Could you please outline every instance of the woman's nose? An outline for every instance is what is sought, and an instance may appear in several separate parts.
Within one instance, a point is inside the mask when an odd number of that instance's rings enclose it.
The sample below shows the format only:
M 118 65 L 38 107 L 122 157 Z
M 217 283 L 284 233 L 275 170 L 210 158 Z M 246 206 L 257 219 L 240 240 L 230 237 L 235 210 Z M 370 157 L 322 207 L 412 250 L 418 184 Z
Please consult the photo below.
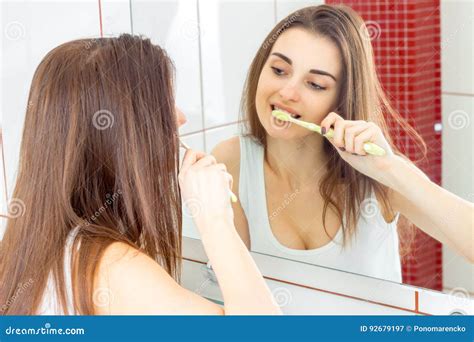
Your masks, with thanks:
M 187 122 L 187 119 L 184 113 L 178 108 L 176 108 L 177 115 L 178 127 L 182 126 L 183 125 Z
M 289 101 L 298 101 L 300 98 L 297 86 L 289 82 L 284 87 L 280 89 L 279 93 L 282 98 Z

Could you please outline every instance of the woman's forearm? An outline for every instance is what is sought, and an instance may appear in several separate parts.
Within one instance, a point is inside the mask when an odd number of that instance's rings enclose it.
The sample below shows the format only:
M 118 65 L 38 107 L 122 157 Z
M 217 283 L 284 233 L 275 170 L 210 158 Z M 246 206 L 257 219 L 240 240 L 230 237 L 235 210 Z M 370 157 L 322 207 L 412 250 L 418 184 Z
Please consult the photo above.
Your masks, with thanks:
M 412 163 L 399 157 L 389 171 L 389 186 L 402 195 L 416 208 L 411 207 L 408 211 L 408 215 L 402 212 L 407 218 L 428 234 L 434 237 L 440 241 L 449 245 L 474 263 L 474 233 L 473 229 L 474 219 L 474 205 L 444 189 L 433 182 L 420 170 Z
M 225 313 L 229 315 L 248 314 L 281 314 L 281 310 L 274 300 L 272 294 L 245 245 L 240 238 L 232 222 L 225 220 L 218 219 L 211 222 L 198 222 L 197 225 L 203 225 L 204 229 L 200 229 L 203 244 L 217 278 L 223 296 Z

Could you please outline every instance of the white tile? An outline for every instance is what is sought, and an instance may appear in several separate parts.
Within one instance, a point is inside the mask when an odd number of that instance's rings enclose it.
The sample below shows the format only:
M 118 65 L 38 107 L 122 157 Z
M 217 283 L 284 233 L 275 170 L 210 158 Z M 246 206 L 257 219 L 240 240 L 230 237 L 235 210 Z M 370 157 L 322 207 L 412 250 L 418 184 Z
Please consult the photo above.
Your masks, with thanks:
M 459 196 L 469 201 L 474 201 L 474 180 L 472 176 L 474 173 L 474 111 L 474 96 L 469 96 L 442 95 L 442 102 L 442 183 L 443 187 Z
M 81 38 L 95 38 L 99 36 L 99 17 L 97 1 L 75 2 L 61 2 L 57 1 L 43 2 L 17 2 L 9 1 L 1 3 L 1 58 L 1 85 L 0 94 L 6 170 L 8 195 L 11 195 L 17 170 L 21 137 L 29 90 L 33 74 L 43 57 L 54 47 L 71 40 Z
M 474 1 L 453 1 L 441 0 L 441 55 L 442 59 L 441 63 L 442 71 L 442 90 L 445 92 L 454 92 L 474 94 L 474 69 L 473 65 L 474 55 L 473 43 L 474 21 Z
M 276 0 L 276 5 L 277 21 L 281 20 L 290 14 L 296 11 L 305 7 L 312 6 L 320 5 L 325 3 L 325 1 L 319 0 L 296 0 L 298 1 L 290 0 Z
M 102 0 L 101 3 L 102 19 L 102 23 L 103 33 L 104 37 L 109 36 L 117 36 L 123 33 L 131 33 L 131 25 L 130 0 Z
M 235 136 L 239 135 L 240 131 L 240 124 L 234 124 L 227 126 L 221 127 L 205 131 L 206 149 L 206 153 L 210 153 L 216 145 L 223 141 Z
M 473 177 L 474 171 L 474 97 L 468 96 L 442 95 L 442 186 L 449 191 L 471 202 L 474 202 L 474 181 Z M 468 262 L 464 257 L 453 251 L 450 247 L 443 245 L 443 285 L 445 288 L 458 289 L 467 292 L 474 293 L 474 265 Z
M 244 83 L 250 65 L 258 49 L 266 36 L 274 26 L 274 2 L 269 0 L 257 1 L 229 1 L 208 0 L 199 2 L 199 11 L 200 17 L 203 88 L 205 128 L 237 121 L 239 116 L 240 101 Z
M 180 131 L 185 133 L 202 130 L 202 116 L 200 82 L 199 45 L 199 35 L 197 11 L 197 0 L 163 1 L 151 1 L 133 0 L 131 4 L 133 33 L 146 35 L 155 43 L 166 49 L 174 63 L 176 70 L 176 103 L 186 116 L 189 122 Z
M 420 311 L 429 313 L 433 315 L 449 315 L 455 313 L 460 313 L 468 315 L 474 315 L 474 300 L 470 299 L 462 289 L 456 289 L 450 294 L 444 294 L 439 292 L 426 290 L 421 289 L 419 293 L 419 309 Z
M 183 236 L 199 239 L 200 237 L 199 233 L 188 210 L 187 211 L 183 202 L 182 224 L 183 230 Z M 204 151 L 204 138 L 203 133 L 197 133 L 199 134 L 194 134 L 181 138 L 182 141 L 187 144 L 191 148 L 195 150 Z M 180 148 L 180 160 L 182 161 L 184 154 L 184 150 Z

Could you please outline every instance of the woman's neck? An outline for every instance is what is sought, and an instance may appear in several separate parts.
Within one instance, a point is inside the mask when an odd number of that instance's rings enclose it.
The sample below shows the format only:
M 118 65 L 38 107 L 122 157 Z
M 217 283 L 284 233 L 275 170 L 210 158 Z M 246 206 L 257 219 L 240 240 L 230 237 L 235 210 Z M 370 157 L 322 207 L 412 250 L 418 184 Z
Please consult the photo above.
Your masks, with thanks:
M 274 175 L 284 184 L 289 185 L 291 189 L 302 188 L 305 184 L 311 185 L 319 181 L 326 171 L 329 158 L 327 154 L 323 149 L 324 137 L 314 134 L 305 137 L 292 140 L 275 139 L 267 135 L 267 147 L 265 153 L 265 162 Z

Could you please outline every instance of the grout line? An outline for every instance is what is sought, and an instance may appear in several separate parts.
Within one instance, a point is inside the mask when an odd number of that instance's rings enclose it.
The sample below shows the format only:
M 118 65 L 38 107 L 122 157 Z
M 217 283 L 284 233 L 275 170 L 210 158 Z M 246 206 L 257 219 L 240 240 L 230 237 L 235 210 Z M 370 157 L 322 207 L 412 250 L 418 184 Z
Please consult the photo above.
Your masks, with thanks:
M 415 290 L 415 311 L 418 312 L 419 312 L 419 292 Z
M 227 127 L 238 124 L 244 122 L 241 120 L 237 120 L 239 121 L 232 122 L 214 126 L 209 127 L 201 129 L 202 130 L 193 131 L 181 134 L 180 137 L 186 137 L 191 135 L 195 135 L 195 134 L 208 132 L 213 130 L 225 127 Z
M 101 39 L 103 37 L 103 33 L 102 18 L 102 9 L 101 0 L 98 0 L 99 12 L 99 17 L 100 31 L 100 35 Z
M 474 94 L 468 93 L 453 92 L 445 91 L 447 92 L 442 92 L 442 95 L 452 95 L 459 96 L 474 97 Z
M 275 26 L 278 22 L 277 7 L 277 0 L 275 0 L 273 1 L 274 5 L 274 24 Z
M 133 15 L 132 4 L 132 0 L 129 0 L 129 6 L 130 22 L 130 26 L 132 36 L 134 34 L 133 21 Z
M 203 77 L 202 54 L 202 45 L 201 38 L 200 15 L 200 11 L 199 0 L 196 0 L 197 19 L 198 41 L 198 56 L 199 70 L 200 76 L 199 74 L 200 88 L 201 116 L 203 131 L 204 133 L 205 127 L 205 118 L 204 95 Z M 204 151 L 207 151 L 206 134 L 203 134 L 203 143 Z

